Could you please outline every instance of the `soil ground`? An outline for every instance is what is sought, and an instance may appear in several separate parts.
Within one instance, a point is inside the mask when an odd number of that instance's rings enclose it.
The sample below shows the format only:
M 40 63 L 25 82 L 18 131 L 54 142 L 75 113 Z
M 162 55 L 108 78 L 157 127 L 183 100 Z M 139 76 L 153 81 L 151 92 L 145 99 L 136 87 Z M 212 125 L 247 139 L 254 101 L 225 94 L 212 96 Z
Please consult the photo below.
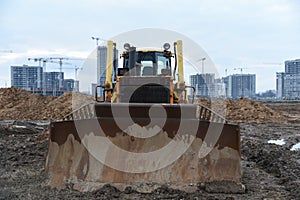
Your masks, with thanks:
M 242 181 L 246 188 L 246 192 L 242 194 L 209 193 L 200 189 L 194 193 L 187 193 L 182 191 L 170 189 L 164 186 L 148 194 L 139 193 L 128 188 L 122 192 L 109 185 L 104 186 L 102 189 L 92 192 L 80 192 L 73 190 L 71 185 L 66 189 L 59 191 L 46 186 L 47 179 L 44 168 L 47 151 L 47 141 L 42 137 L 44 136 L 43 129 L 47 127 L 47 121 L 0 121 L 0 199 L 299 199 L 300 195 L 300 150 L 296 151 L 291 151 L 292 146 L 300 142 L 300 121 L 298 108 L 300 108 L 300 102 L 288 103 L 282 102 L 279 105 L 271 102 L 263 102 L 277 112 L 282 112 L 286 115 L 293 115 L 291 120 L 286 120 L 281 122 L 247 123 L 240 123 L 241 129 L 241 139 L 243 175 Z M 284 145 L 269 144 L 268 140 L 284 139 L 285 143 Z

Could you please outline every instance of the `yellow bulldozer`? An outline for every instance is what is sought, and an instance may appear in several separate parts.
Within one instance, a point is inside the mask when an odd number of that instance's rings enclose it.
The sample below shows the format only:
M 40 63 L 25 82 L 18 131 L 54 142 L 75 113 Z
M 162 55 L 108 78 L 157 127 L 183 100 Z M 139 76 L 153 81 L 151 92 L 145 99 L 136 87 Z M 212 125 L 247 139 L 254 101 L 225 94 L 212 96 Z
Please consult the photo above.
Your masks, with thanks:
M 228 123 L 225 118 L 212 110 L 200 104 L 194 102 L 193 95 L 188 95 L 188 90 L 192 91 L 192 87 L 187 86 L 184 80 L 183 53 L 183 44 L 181 40 L 176 40 L 172 52 L 170 43 L 165 43 L 161 49 L 139 49 L 127 43 L 124 44 L 124 50 L 121 55 L 123 67 L 116 67 L 116 44 L 112 41 L 107 41 L 107 55 L 106 80 L 104 85 L 97 86 L 96 91 L 103 91 L 103 98 L 99 98 L 100 94 L 96 92 L 95 100 L 87 103 L 75 109 L 61 121 L 53 121 L 50 125 L 49 147 L 46 163 L 46 171 L 49 176 L 49 186 L 59 189 L 64 188 L 71 182 L 75 190 L 86 191 L 95 190 L 106 184 L 110 184 L 123 190 L 128 186 L 145 193 L 163 185 L 188 191 L 202 184 L 220 183 L 222 188 L 226 188 L 228 182 L 240 185 L 242 176 L 241 167 L 240 132 L 238 125 Z

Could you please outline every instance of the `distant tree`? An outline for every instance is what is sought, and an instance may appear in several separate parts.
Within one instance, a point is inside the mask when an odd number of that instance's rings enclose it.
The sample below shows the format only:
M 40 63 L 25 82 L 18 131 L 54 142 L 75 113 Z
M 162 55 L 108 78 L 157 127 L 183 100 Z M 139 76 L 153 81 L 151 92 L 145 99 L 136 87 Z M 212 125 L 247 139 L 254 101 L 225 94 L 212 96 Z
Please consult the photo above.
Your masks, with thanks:
M 275 98 L 276 96 L 276 91 L 274 90 L 267 90 L 267 91 L 260 93 L 259 92 L 256 96 L 259 98 Z

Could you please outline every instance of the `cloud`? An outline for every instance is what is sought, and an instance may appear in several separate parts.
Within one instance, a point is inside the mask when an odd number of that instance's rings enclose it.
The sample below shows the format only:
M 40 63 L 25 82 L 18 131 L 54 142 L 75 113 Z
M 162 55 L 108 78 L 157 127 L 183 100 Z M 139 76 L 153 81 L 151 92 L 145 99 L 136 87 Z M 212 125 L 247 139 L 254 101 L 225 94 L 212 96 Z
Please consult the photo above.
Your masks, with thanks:
M 198 0 L 191 1 L 155 0 L 142 1 L 138 0 L 63 0 L 40 1 L 34 0 L 22 1 L 18 0 L 0 1 L 0 44 L 2 49 L 11 49 L 16 53 L 11 55 L 0 54 L 0 68 L 1 74 L 9 74 L 8 68 L 10 64 L 23 64 L 28 57 L 39 56 L 46 56 L 52 54 L 60 54 L 66 56 L 76 57 L 93 50 L 96 44 L 89 38 L 93 36 L 110 38 L 120 33 L 134 29 L 149 27 L 170 29 L 184 34 L 199 43 L 207 52 L 218 66 L 234 66 L 239 64 L 240 60 L 249 60 L 253 62 L 257 60 L 283 61 L 298 56 L 300 39 L 300 25 L 298 21 L 300 17 L 300 4 L 298 0 Z M 221 68 L 222 73 L 225 68 Z

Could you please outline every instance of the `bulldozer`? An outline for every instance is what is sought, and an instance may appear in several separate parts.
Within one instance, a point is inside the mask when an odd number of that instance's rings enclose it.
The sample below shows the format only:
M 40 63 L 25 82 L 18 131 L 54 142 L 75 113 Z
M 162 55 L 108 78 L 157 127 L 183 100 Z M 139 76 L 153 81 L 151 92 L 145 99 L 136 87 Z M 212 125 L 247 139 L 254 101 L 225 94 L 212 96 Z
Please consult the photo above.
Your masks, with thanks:
M 241 185 L 242 172 L 241 167 L 240 130 L 238 125 L 228 123 L 224 117 L 211 109 L 194 101 L 194 88 L 187 85 L 184 80 L 183 53 L 183 42 L 179 40 L 175 41 L 172 52 L 170 43 L 165 43 L 161 49 L 140 49 L 127 43 L 124 44 L 124 50 L 121 55 L 123 67 L 116 67 L 116 43 L 110 40 L 107 43 L 107 60 L 105 84 L 96 87 L 94 100 L 81 105 L 59 121 L 51 121 L 50 126 L 49 146 L 46 162 L 46 171 L 49 177 L 49 185 L 53 188 L 61 189 L 72 183 L 73 188 L 82 191 L 89 191 L 98 189 L 106 184 L 110 184 L 122 190 L 129 186 L 137 191 L 150 192 L 163 185 L 182 190 L 191 191 L 203 184 L 209 184 L 216 183 L 219 193 L 221 188 L 231 190 L 227 183 Z M 188 89 L 193 94 L 189 95 Z

